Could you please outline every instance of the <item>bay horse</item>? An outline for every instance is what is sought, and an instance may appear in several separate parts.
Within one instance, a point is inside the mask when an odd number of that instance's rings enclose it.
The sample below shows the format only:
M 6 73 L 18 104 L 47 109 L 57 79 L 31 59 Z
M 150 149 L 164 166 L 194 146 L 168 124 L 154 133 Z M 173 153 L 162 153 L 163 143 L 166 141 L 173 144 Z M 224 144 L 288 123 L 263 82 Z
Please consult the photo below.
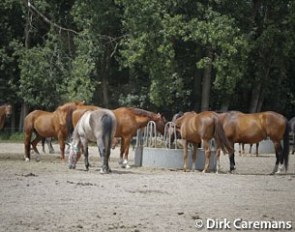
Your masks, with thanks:
M 187 172 L 188 166 L 188 143 L 191 143 L 193 145 L 192 160 L 192 169 L 195 170 L 196 155 L 198 146 L 202 143 L 204 148 L 205 154 L 205 163 L 204 167 L 203 172 L 207 172 L 209 168 L 209 164 L 211 153 L 210 140 L 214 138 L 216 143 L 217 148 L 221 148 L 225 152 L 232 152 L 233 148 L 227 139 L 224 133 L 222 126 L 219 121 L 217 113 L 210 111 L 205 111 L 198 114 L 195 112 L 187 112 L 182 115 L 184 116 L 178 117 L 175 121 L 176 128 L 180 133 L 181 137 L 183 141 L 183 153 L 184 163 L 183 170 Z M 217 166 L 217 173 L 219 170 L 220 162 L 217 158 L 218 165 Z
M 290 119 L 288 123 L 289 123 L 289 128 L 292 135 L 293 140 L 292 153 L 293 155 L 295 152 L 295 117 L 294 117 Z
M 285 164 L 285 171 L 288 167 L 289 143 L 289 131 L 288 122 L 286 118 L 282 115 L 275 112 L 270 111 L 258 113 L 246 114 L 242 113 L 238 111 L 231 111 L 229 112 L 219 114 L 219 121 L 223 124 L 223 128 L 227 137 L 232 144 L 237 143 L 257 143 L 268 137 L 270 138 L 274 145 L 276 156 L 276 162 L 272 174 L 277 172 L 281 172 Z M 235 170 L 235 163 L 234 150 L 233 153 L 229 154 L 230 164 L 230 171 Z M 283 140 L 283 148 L 281 145 L 281 140 Z
M 128 161 L 129 148 L 132 137 L 136 135 L 137 129 L 144 128 L 150 120 L 156 122 L 156 128 L 159 133 L 164 134 L 164 128 L 167 121 L 164 116 L 159 113 L 155 113 L 145 110 L 139 108 L 127 107 L 121 107 L 113 110 L 117 120 L 117 127 L 115 137 L 121 137 L 120 159 L 119 164 L 124 168 L 130 168 Z
M 24 122 L 24 130 L 25 136 L 24 140 L 25 150 L 25 160 L 28 161 L 30 160 L 30 147 L 32 143 L 33 149 L 37 155 L 36 157 L 37 161 L 40 159 L 40 154 L 36 146 L 43 138 L 52 137 L 57 138 L 60 148 L 61 152 L 61 159 L 64 160 L 65 158 L 64 152 L 65 148 L 65 141 L 68 137 L 68 133 L 66 120 L 69 113 L 74 111 L 79 105 L 83 105 L 84 101 L 80 102 L 70 102 L 58 107 L 54 112 L 50 112 L 39 110 L 35 110 L 30 113 L 25 117 Z M 33 132 L 36 136 L 31 143 L 31 139 Z
M 88 151 L 88 141 L 92 141 L 97 143 L 99 153 L 101 158 L 103 158 L 102 164 L 101 173 L 109 173 L 111 170 L 109 166 L 109 159 L 111 150 L 112 140 L 115 134 L 116 126 L 116 118 L 114 114 L 111 110 L 101 108 L 93 111 L 87 111 L 82 115 L 75 128 L 73 132 L 71 145 L 70 148 L 70 152 L 68 161 L 69 163 L 69 168 L 71 169 L 76 167 L 77 160 L 77 156 L 82 146 L 84 151 L 85 163 L 86 170 L 89 170 Z
M 3 104 L 5 105 L 1 105 L 0 108 L 0 131 L 4 126 L 6 118 L 9 118 L 11 116 L 12 112 L 12 106 L 9 104 Z

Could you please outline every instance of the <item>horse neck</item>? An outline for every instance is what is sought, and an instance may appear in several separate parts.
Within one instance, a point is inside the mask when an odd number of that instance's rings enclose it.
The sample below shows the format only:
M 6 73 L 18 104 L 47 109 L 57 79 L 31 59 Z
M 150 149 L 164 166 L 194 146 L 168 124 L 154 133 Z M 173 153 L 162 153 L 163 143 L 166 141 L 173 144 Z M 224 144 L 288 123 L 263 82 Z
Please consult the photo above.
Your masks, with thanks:
M 78 127 L 77 129 L 78 124 L 73 132 L 72 137 L 72 145 L 77 146 L 78 146 L 78 145 L 80 141 L 80 140 L 78 132 Z
M 136 122 L 138 126 L 138 127 L 142 127 L 146 126 L 149 121 L 151 121 L 151 118 L 147 116 L 136 116 Z

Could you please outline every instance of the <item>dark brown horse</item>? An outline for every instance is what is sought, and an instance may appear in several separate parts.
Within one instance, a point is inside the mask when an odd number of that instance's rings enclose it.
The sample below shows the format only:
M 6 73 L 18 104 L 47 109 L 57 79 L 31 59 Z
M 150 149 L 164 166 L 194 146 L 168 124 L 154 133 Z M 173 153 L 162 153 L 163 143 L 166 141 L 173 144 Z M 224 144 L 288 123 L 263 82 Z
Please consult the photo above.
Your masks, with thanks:
M 155 121 L 157 130 L 164 135 L 164 129 L 166 120 L 161 114 L 157 113 L 157 114 L 152 112 L 137 108 L 127 107 L 121 107 L 114 110 L 113 111 L 116 117 L 117 121 L 117 127 L 115 137 L 121 137 L 120 163 L 122 167 L 129 168 L 128 162 L 128 158 L 129 148 L 132 137 L 136 135 L 137 129 L 145 127 L 149 121 Z
M 221 123 L 223 124 L 223 128 L 227 137 L 232 144 L 237 143 L 251 143 L 249 144 L 257 143 L 266 138 L 269 137 L 272 141 L 274 145 L 276 156 L 276 161 L 273 173 L 281 171 L 284 164 L 287 171 L 288 166 L 289 144 L 289 131 L 288 122 L 284 116 L 275 112 L 268 111 L 259 113 L 247 114 L 235 111 L 225 113 L 219 114 L 219 118 Z M 230 161 L 230 171 L 235 170 L 235 165 L 234 152 L 229 155 Z M 281 146 L 281 140 L 283 140 L 284 146 Z M 279 163 L 280 165 L 279 170 L 278 167 Z
M 290 132 L 292 135 L 293 140 L 292 153 L 293 155 L 295 152 L 295 117 L 294 117 L 290 119 L 288 123 L 289 123 L 289 126 Z
M 85 102 L 70 102 L 58 107 L 54 112 L 50 112 L 39 110 L 33 111 L 26 116 L 24 122 L 24 127 L 25 137 L 24 141 L 25 147 L 25 160 L 28 161 L 30 160 L 30 145 L 32 144 L 33 149 L 37 155 L 37 160 L 41 158 L 38 150 L 36 146 L 43 138 L 52 137 L 56 137 L 60 146 L 61 154 L 61 159 L 64 160 L 65 158 L 64 153 L 65 145 L 65 141 L 68 136 L 67 121 L 68 114 L 74 111 L 79 105 L 83 105 Z M 34 131 L 36 135 L 35 139 L 31 143 L 31 138 Z
M 179 131 L 182 139 L 183 139 L 184 153 L 184 171 L 187 171 L 188 165 L 188 143 L 194 144 L 193 145 L 192 161 L 193 165 L 192 169 L 196 169 L 195 168 L 196 155 L 198 146 L 202 143 L 204 148 L 205 154 L 205 164 L 203 172 L 207 172 L 208 171 L 211 152 L 209 141 L 214 138 L 216 142 L 216 146 L 221 149 L 225 152 L 232 152 L 233 148 L 230 144 L 225 135 L 222 126 L 219 121 L 217 113 L 210 111 L 205 111 L 198 114 L 194 112 L 187 112 L 182 116 L 176 119 L 175 122 L 176 127 Z M 217 166 L 217 173 L 219 168 L 219 164 Z M 217 162 L 219 163 L 219 158 Z
M 12 112 L 12 106 L 9 104 L 3 104 L 5 105 L 1 105 L 0 108 L 0 131 L 4 126 L 4 125 L 6 118 L 11 116 Z

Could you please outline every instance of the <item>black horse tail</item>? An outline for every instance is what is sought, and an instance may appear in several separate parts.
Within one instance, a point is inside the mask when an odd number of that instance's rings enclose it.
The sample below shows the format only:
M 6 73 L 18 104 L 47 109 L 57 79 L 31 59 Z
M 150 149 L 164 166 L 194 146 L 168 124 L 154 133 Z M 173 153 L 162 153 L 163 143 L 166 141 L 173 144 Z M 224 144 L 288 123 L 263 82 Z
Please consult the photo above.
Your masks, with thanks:
M 288 121 L 286 120 L 284 136 L 283 143 L 283 161 L 285 166 L 286 172 L 288 168 L 289 154 L 289 130 L 290 130 Z
M 112 140 L 114 133 L 113 134 L 114 130 L 115 124 L 112 116 L 108 114 L 104 114 L 101 119 L 103 126 L 102 131 L 103 129 L 103 140 L 107 150 L 107 153 L 109 153 L 112 145 Z

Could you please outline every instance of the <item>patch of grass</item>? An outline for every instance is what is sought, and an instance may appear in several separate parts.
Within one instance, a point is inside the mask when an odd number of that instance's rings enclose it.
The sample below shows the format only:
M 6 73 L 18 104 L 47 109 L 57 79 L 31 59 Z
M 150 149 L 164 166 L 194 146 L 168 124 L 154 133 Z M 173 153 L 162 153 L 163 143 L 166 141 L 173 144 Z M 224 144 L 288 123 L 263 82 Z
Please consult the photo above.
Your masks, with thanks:
M 11 133 L 3 132 L 5 133 L 0 133 L 0 142 L 23 142 L 24 138 L 24 133 L 22 132 L 17 132 Z

